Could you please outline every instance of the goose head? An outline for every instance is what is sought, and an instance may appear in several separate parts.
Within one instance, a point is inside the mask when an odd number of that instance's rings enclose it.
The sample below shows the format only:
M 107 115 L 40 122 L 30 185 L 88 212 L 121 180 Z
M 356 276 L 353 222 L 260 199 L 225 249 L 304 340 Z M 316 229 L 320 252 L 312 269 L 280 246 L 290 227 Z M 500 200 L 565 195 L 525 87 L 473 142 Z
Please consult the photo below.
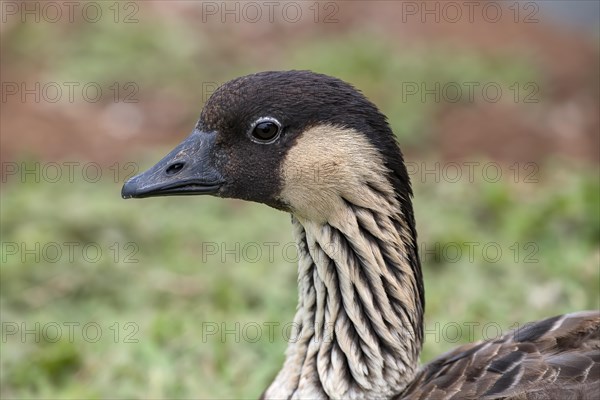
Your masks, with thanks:
M 225 83 L 209 98 L 191 135 L 154 166 L 123 184 L 123 198 L 205 194 L 257 202 L 291 213 L 299 252 L 299 305 L 295 319 L 301 321 L 301 343 L 290 343 L 284 367 L 265 394 L 265 398 L 320 397 L 345 398 L 382 398 L 400 391 L 411 379 L 415 371 L 422 340 L 423 290 L 412 207 L 410 183 L 400 150 L 384 115 L 356 89 L 339 79 L 307 71 L 262 72 Z M 341 328 L 339 342 L 322 347 L 321 368 L 307 362 L 308 340 L 325 325 Z M 345 369 L 340 366 L 339 360 L 347 360 Z M 323 296 L 327 291 L 327 306 Z
M 407 216 L 413 217 L 410 202 L 411 188 L 402 156 L 384 115 L 354 87 L 336 78 L 307 71 L 273 71 L 244 76 L 225 83 L 209 98 L 191 135 L 154 166 L 124 183 L 122 198 L 204 194 L 258 202 L 291 213 L 300 218 L 317 222 L 327 222 L 344 216 L 339 214 L 344 202 L 361 205 L 374 201 L 374 193 L 396 199 Z

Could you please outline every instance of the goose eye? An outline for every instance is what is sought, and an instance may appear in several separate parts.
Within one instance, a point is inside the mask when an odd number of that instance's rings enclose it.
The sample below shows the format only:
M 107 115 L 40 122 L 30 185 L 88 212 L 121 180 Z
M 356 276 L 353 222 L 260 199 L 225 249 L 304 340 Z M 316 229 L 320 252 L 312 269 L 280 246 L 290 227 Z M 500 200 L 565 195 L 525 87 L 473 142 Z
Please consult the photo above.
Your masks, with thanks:
M 261 121 L 257 123 L 254 127 L 252 131 L 252 136 L 256 139 L 263 142 L 272 140 L 276 137 L 280 130 L 280 125 L 275 121 L 268 120 L 266 121 Z

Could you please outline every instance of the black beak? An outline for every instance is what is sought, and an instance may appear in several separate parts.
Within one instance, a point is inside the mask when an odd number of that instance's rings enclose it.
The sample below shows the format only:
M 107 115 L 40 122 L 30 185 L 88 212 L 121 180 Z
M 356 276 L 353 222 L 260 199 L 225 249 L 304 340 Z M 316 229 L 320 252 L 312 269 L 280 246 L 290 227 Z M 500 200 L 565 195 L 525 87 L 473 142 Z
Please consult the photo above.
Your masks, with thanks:
M 126 181 L 122 189 L 121 194 L 124 199 L 131 198 L 141 198 L 158 196 L 216 194 L 224 182 L 220 174 L 215 167 L 213 153 L 216 133 L 208 133 L 195 130 L 194 132 L 154 166 L 146 171 Z

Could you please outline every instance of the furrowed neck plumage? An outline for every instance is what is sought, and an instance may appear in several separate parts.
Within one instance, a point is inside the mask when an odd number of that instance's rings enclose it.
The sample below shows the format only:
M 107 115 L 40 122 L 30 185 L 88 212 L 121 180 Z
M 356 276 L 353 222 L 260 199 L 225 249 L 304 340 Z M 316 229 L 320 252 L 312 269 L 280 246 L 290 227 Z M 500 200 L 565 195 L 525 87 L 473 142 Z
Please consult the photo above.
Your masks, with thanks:
M 298 275 L 299 302 L 294 325 L 297 331 L 288 345 L 284 366 L 265 394 L 265 398 L 377 398 L 388 397 L 401 392 L 412 379 L 416 371 L 422 340 L 423 301 L 421 274 L 416 245 L 412 215 L 406 215 L 398 197 L 397 189 L 389 179 L 389 171 L 380 163 L 375 161 L 368 175 L 359 177 L 364 183 L 352 194 L 341 194 L 334 213 L 330 213 L 326 221 L 308 217 L 301 212 L 293 213 L 292 221 L 299 252 Z

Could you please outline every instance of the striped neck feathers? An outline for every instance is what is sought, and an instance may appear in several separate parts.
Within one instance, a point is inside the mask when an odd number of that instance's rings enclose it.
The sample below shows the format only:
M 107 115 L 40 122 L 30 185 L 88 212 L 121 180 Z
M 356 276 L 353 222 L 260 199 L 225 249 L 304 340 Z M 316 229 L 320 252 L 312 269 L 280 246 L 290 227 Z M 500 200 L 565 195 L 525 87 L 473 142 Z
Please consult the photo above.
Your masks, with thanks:
M 401 392 L 412 379 L 416 371 L 422 340 L 423 290 L 411 209 L 406 209 L 398 195 L 399 190 L 388 177 L 394 173 L 383 161 L 376 147 L 355 131 L 321 126 L 305 133 L 287 155 L 285 167 L 296 169 L 306 164 L 311 155 L 321 156 L 333 161 L 315 181 L 315 175 L 297 176 L 285 182 L 281 198 L 289 205 L 293 215 L 292 221 L 299 252 L 298 278 L 299 301 L 294 323 L 296 340 L 289 343 L 283 368 L 265 394 L 265 398 L 346 398 L 351 399 L 388 397 Z

